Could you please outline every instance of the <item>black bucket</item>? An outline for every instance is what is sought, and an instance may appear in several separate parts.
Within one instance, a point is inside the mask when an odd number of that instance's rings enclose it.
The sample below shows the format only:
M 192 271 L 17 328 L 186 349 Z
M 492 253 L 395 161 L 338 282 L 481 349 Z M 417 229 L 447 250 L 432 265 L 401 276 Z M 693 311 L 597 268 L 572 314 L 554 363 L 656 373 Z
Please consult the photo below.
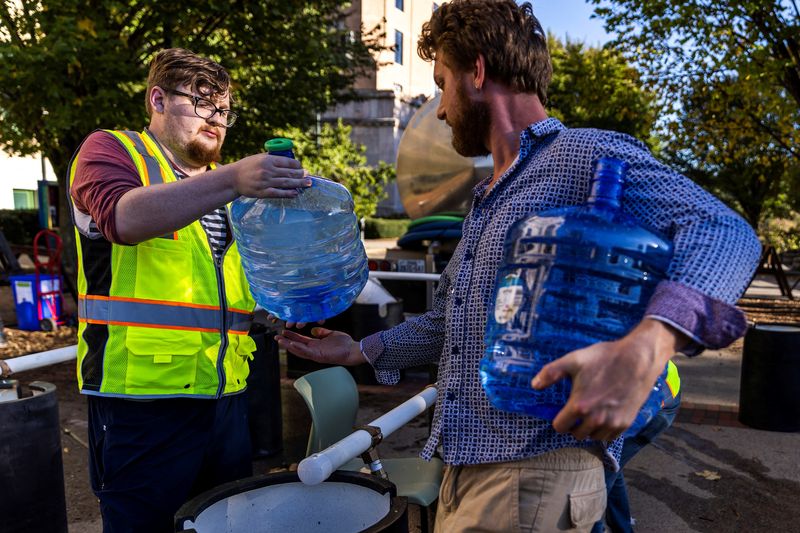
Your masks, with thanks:
M 270 457 L 282 451 L 283 442 L 282 427 L 282 413 L 279 352 L 277 344 L 274 339 L 274 333 L 261 324 L 254 324 L 249 333 L 256 345 L 255 357 L 250 362 L 250 373 L 247 379 L 248 417 L 252 451 L 254 458 Z
M 343 328 L 343 330 L 355 338 L 360 339 L 372 334 L 391 328 L 403 322 L 403 300 L 400 299 L 395 302 L 390 302 L 382 305 L 376 304 L 364 304 L 356 303 L 351 306 L 346 313 L 349 313 L 350 328 Z
M 327 481 L 315 486 L 303 485 L 295 472 L 279 473 L 257 476 L 225 484 L 201 494 L 181 507 L 175 517 L 175 531 L 187 533 L 238 533 L 334 531 L 338 533 L 361 532 L 408 532 L 406 498 L 396 497 L 396 488 L 392 483 L 374 476 L 355 472 L 337 471 Z
M 0 401 L 0 486 L 3 490 L 0 500 L 0 529 L 5 533 L 67 533 L 67 522 L 58 405 L 53 384 L 42 382 L 32 382 L 29 386 L 20 388 L 25 392 L 15 399 Z
M 742 364 L 739 409 L 739 422 L 754 428 L 773 431 L 792 432 L 800 431 L 800 349 L 800 324 L 757 324 L 750 327 L 745 337 Z

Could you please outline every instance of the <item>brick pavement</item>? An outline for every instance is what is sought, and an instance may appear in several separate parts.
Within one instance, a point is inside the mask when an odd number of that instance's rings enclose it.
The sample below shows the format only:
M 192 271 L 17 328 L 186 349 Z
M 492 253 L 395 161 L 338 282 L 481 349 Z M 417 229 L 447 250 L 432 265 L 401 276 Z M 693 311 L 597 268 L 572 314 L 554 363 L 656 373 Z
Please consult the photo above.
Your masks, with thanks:
M 738 421 L 738 405 L 723 405 L 703 404 L 683 401 L 677 414 L 676 421 L 679 422 L 704 425 L 711 425 L 744 428 L 748 427 Z

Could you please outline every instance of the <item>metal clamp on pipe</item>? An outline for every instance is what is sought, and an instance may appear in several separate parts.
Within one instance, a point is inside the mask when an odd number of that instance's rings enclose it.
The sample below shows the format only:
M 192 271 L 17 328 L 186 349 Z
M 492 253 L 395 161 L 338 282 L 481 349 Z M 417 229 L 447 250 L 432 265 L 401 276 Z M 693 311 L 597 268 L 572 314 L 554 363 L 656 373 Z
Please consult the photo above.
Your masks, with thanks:
M 361 454 L 361 458 L 370 469 L 370 473 L 384 479 L 388 479 L 388 476 L 383 466 L 377 451 L 377 447 L 383 439 L 383 435 L 380 428 L 372 425 L 364 425 L 353 428 L 357 431 L 362 430 L 370 434 L 371 438 L 371 443 L 370 448 Z
M 366 424 L 364 425 L 353 427 L 354 431 L 363 430 L 369 433 L 372 439 L 371 444 L 371 449 L 377 446 L 383 441 L 383 434 L 381 428 L 373 425 Z

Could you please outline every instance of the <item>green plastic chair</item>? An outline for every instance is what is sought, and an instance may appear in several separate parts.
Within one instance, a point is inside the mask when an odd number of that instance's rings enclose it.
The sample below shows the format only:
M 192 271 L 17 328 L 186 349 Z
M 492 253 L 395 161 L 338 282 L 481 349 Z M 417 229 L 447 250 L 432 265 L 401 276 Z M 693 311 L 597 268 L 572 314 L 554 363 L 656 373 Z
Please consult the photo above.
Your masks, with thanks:
M 359 403 L 357 386 L 351 375 L 344 367 L 336 366 L 312 372 L 295 380 L 294 386 L 305 402 L 311 414 L 312 425 L 307 448 L 307 456 L 320 451 L 353 432 Z M 435 457 L 429 462 L 417 457 L 380 459 L 389 479 L 397 488 L 398 495 L 406 497 L 410 503 L 428 507 L 437 500 L 442 479 L 443 462 Z M 342 466 L 343 470 L 359 470 L 365 465 L 359 458 Z

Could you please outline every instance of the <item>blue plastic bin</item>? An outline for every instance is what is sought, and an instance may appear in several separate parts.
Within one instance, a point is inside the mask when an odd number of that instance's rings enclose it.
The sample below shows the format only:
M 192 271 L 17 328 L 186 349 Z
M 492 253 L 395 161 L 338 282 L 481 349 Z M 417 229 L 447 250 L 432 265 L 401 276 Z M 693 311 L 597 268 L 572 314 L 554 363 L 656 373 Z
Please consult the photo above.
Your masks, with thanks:
M 41 330 L 38 309 L 41 303 L 42 319 L 51 318 L 57 322 L 62 312 L 62 299 L 60 293 L 44 295 L 41 294 L 60 290 L 61 284 L 60 277 L 56 276 L 43 274 L 39 276 L 39 287 L 36 287 L 36 274 L 23 274 L 10 276 L 9 280 L 12 288 L 17 318 L 18 328 L 23 330 L 36 331 Z

